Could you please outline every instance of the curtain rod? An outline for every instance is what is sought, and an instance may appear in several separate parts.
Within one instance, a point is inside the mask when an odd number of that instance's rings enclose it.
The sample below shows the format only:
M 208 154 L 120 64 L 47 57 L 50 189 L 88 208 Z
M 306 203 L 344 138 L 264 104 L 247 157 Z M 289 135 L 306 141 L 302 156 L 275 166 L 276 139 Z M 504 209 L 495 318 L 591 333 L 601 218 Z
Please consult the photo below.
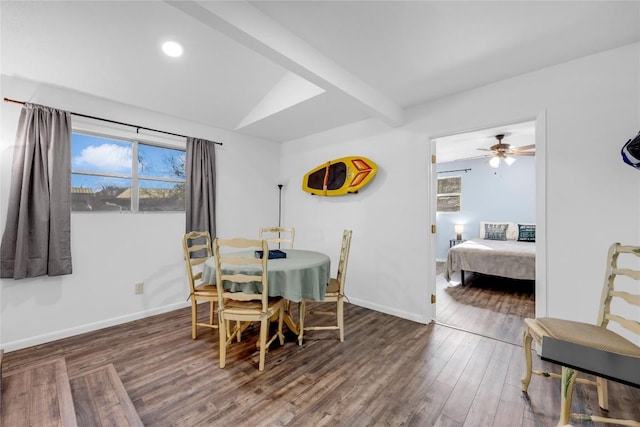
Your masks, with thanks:
M 464 171 L 465 173 L 472 170 L 471 168 L 466 168 L 464 169 L 457 169 L 453 170 L 439 171 L 436 173 L 442 173 L 457 172 Z
M 187 136 L 179 134 L 146 127 L 108 119 L 73 112 L 69 112 L 69 114 L 81 117 L 98 120 L 114 124 L 122 125 L 136 128 L 138 132 L 141 129 L 161 133 L 170 135 L 178 137 L 188 138 Z M 26 101 L 21 101 L 8 98 L 4 97 L 4 101 L 24 105 Z M 220 142 L 212 141 L 217 145 L 224 145 Z

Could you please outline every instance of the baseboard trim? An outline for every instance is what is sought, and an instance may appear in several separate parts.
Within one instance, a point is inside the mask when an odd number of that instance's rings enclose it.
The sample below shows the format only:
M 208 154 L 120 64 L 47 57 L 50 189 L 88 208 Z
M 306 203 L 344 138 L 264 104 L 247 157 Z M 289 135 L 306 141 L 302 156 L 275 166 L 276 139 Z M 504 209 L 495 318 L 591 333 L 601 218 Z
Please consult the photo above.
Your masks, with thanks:
M 50 333 L 5 343 L 1 344 L 2 350 L 8 352 L 18 350 L 36 345 L 42 344 L 60 339 L 117 325 L 163 313 L 190 306 L 190 301 L 185 301 L 142 311 L 100 321 L 86 324 Z
M 423 324 L 428 324 L 435 320 L 426 316 L 400 310 L 391 309 L 391 308 L 373 303 L 369 301 L 361 300 L 356 298 L 348 297 L 348 302 L 352 303 L 356 305 L 387 314 L 391 315 Z

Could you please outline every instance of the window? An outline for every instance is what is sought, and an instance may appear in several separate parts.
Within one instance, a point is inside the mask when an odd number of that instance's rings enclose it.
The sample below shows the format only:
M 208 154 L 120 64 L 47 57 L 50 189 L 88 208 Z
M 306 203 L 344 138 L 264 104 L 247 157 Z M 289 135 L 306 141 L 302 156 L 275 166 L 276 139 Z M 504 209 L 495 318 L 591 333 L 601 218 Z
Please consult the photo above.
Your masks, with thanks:
M 182 150 L 143 143 L 139 141 L 73 132 L 72 137 L 72 170 L 71 179 L 72 211 L 128 211 L 132 212 L 147 211 L 185 211 L 185 166 L 186 152 Z
M 460 212 L 461 202 L 461 177 L 459 176 L 452 177 L 438 178 L 437 187 L 437 212 L 443 212 L 447 213 Z

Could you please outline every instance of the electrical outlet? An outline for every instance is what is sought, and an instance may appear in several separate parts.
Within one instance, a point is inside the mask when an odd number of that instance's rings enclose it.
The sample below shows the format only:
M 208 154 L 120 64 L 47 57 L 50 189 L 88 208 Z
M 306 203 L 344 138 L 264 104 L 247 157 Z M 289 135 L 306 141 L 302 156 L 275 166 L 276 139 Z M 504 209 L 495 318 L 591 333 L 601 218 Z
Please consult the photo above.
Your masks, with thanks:
M 139 294 L 143 294 L 144 289 L 143 285 L 144 286 L 143 282 L 139 282 L 134 284 L 134 294 L 139 295 Z

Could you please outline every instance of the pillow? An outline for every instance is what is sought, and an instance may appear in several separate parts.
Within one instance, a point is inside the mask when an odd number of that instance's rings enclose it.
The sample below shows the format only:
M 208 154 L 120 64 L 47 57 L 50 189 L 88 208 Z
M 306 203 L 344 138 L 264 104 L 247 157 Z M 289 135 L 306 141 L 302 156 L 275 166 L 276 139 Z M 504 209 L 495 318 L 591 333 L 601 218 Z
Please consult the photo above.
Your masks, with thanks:
M 506 239 L 509 240 L 517 240 L 518 234 L 518 228 L 516 223 L 510 222 L 506 232 Z
M 480 221 L 480 228 L 479 237 L 482 239 L 486 239 L 486 225 L 488 224 L 507 225 L 506 234 L 506 240 L 517 240 L 518 235 L 518 231 L 517 224 L 512 222 L 502 221 Z
M 535 242 L 535 238 L 536 226 L 535 224 L 518 224 L 518 241 L 531 242 Z
M 506 240 L 507 236 L 506 234 L 509 224 L 499 224 L 485 223 L 485 239 L 490 240 Z

